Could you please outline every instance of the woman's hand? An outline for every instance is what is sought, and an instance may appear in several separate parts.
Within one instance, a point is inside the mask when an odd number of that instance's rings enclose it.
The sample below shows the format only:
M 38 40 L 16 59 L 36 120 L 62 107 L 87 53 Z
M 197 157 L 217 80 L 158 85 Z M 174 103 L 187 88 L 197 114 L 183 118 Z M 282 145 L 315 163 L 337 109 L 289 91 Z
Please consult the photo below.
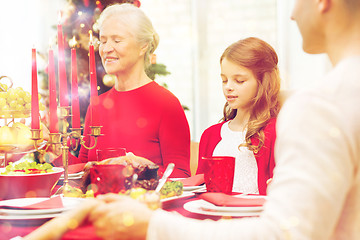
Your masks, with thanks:
M 103 202 L 96 207 L 91 213 L 88 220 L 92 223 L 96 230 L 97 236 L 98 236 L 104 239 L 110 239 L 114 240 L 119 239 L 129 239 L 138 240 L 146 239 L 146 235 L 149 221 L 153 212 L 144 204 L 136 200 L 131 199 L 130 197 L 113 194 L 109 194 L 96 197 Z

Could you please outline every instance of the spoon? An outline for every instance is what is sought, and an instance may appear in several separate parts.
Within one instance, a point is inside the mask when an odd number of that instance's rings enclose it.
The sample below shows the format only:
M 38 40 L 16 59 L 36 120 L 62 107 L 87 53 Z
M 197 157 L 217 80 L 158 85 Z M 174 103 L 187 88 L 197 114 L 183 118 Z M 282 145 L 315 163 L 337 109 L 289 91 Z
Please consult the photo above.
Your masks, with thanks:
M 168 177 L 170 176 L 174 169 L 175 165 L 174 163 L 169 163 L 167 167 L 161 179 L 160 179 L 158 184 L 155 190 L 155 192 L 158 192 L 159 193 L 161 189 L 166 182 Z

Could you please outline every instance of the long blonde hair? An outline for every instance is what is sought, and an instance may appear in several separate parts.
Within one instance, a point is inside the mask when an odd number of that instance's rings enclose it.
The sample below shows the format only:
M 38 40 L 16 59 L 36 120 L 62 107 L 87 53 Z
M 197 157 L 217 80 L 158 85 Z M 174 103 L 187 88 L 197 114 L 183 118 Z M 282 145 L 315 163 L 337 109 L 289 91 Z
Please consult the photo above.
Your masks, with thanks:
M 280 78 L 277 65 L 278 63 L 278 58 L 276 52 L 269 44 L 262 40 L 254 37 L 250 37 L 236 42 L 231 45 L 225 50 L 220 59 L 220 64 L 224 58 L 225 58 L 236 64 L 251 70 L 258 82 L 258 90 L 250 108 L 250 118 L 247 124 L 247 130 L 244 143 L 238 147 L 245 146 L 250 150 L 256 152 L 263 146 L 265 137 L 264 134 L 263 129 L 267 124 L 270 119 L 276 117 L 280 109 L 279 97 L 280 85 Z M 237 111 L 236 109 L 231 109 L 226 102 L 224 108 L 222 121 L 226 121 L 235 118 Z M 258 138 L 259 142 L 257 146 L 252 145 L 251 140 L 253 137 Z

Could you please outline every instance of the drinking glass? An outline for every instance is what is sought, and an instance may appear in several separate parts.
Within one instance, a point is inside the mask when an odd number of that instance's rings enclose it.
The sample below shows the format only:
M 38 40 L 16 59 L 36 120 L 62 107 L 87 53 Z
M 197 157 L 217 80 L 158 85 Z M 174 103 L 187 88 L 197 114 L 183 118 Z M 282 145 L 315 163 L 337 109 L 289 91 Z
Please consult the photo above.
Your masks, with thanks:
M 98 164 L 94 164 L 90 169 L 91 188 L 94 192 L 94 197 L 100 194 L 124 192 L 131 187 L 131 181 L 133 173 L 132 169 L 127 166 L 118 164 L 108 164 L 104 165 Z
M 206 186 L 208 192 L 222 192 L 228 194 L 232 192 L 233 183 L 234 177 L 235 162 L 235 158 L 230 156 L 214 156 L 212 157 L 203 157 L 204 162 L 205 166 L 204 178 Z

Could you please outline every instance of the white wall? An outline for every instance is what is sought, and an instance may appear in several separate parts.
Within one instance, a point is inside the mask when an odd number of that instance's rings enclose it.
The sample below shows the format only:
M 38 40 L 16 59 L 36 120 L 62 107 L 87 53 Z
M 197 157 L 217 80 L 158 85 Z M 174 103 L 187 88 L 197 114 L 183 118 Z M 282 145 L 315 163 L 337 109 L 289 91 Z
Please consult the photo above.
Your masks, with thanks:
M 31 91 L 31 48 L 34 47 L 41 52 L 46 52 L 48 45 L 50 36 L 56 32 L 52 30 L 52 25 L 57 23 L 57 10 L 61 8 L 62 1 L 57 0 L 53 1 L 37 0 L 28 1 L 24 0 L 20 1 L 6 1 L 2 0 L 0 6 L 0 60 L 0 76 L 5 75 L 11 77 L 14 82 L 15 87 L 22 86 L 26 91 Z M 46 63 L 39 57 L 37 60 L 38 68 L 44 68 Z

